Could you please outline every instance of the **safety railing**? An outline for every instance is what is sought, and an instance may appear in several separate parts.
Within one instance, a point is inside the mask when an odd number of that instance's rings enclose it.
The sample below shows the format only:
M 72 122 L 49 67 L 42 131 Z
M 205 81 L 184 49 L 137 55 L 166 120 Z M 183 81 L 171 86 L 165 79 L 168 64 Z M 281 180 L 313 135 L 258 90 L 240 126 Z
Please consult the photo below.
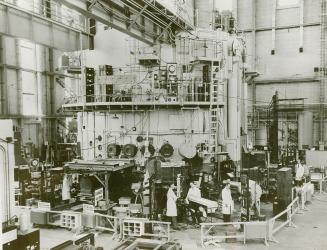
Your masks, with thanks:
M 263 239 L 265 244 L 268 245 L 267 240 L 267 222 L 254 221 L 252 222 L 239 222 L 217 223 L 201 223 L 201 243 L 202 247 L 206 247 L 210 245 L 213 245 L 217 247 L 220 242 L 231 240 L 231 241 L 242 240 L 245 245 L 247 239 Z
M 122 218 L 120 225 L 121 235 L 123 239 L 126 239 L 130 237 L 147 237 L 169 241 L 170 239 L 170 222 L 155 221 L 151 221 L 147 219 L 143 218 L 124 218 L 123 220 Z
M 143 218 L 137 218 L 127 217 L 121 218 L 114 216 L 96 213 L 85 213 L 69 211 L 45 211 L 38 209 L 34 209 L 30 207 L 16 207 L 16 210 L 20 213 L 26 213 L 25 223 L 40 224 L 44 224 L 57 227 L 68 228 L 72 230 L 77 235 L 81 233 L 86 228 L 93 228 L 97 230 L 110 232 L 113 233 L 113 238 L 117 237 L 121 239 L 127 238 L 131 236 L 136 237 L 148 237 L 170 241 L 170 222 L 153 221 Z M 43 217 L 46 212 L 46 219 L 42 220 Z M 31 215 L 32 210 L 34 214 L 32 219 Z
M 246 239 L 263 239 L 265 244 L 268 245 L 268 241 L 270 241 L 278 243 L 275 236 L 283 227 L 287 226 L 291 227 L 295 227 L 294 220 L 295 215 L 302 209 L 299 196 L 296 196 L 292 201 L 287 207 L 286 209 L 267 221 L 239 222 L 217 223 L 201 223 L 201 243 L 203 248 L 210 245 L 218 246 L 219 242 L 226 241 L 229 239 L 238 240 L 242 240 L 245 245 Z M 305 201 L 305 197 L 301 200 Z
M 294 215 L 299 211 L 300 207 L 299 201 L 299 197 L 296 197 L 287 207 L 286 209 L 275 216 L 268 221 L 268 241 L 279 242 L 275 239 L 274 235 L 284 227 L 287 226 L 295 227 L 293 220 Z M 283 222 L 279 223 L 276 221 L 284 219 L 282 217 L 286 217 Z
M 170 222 L 154 221 L 145 221 L 144 224 L 144 228 L 145 230 L 143 236 L 159 239 L 158 238 L 168 241 L 170 240 Z
M 56 226 L 60 227 L 61 225 L 61 213 L 63 212 L 59 211 L 48 211 L 47 214 L 47 224 L 52 226 Z
M 117 236 L 119 228 L 119 219 L 116 217 L 108 215 L 98 214 L 94 214 L 95 218 L 95 229 L 99 230 L 108 231 L 113 233 L 113 237 Z

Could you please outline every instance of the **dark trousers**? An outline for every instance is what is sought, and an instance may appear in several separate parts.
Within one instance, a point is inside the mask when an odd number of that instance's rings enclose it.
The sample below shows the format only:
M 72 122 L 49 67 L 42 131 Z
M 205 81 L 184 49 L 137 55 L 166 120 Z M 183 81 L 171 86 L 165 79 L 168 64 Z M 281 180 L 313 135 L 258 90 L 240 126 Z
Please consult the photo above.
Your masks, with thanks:
M 188 205 L 188 209 L 191 214 L 192 219 L 193 223 L 201 223 L 201 218 L 199 209 L 199 205 L 193 202 L 190 202 L 189 207 Z
M 172 226 L 173 228 L 177 227 L 177 218 L 178 217 L 174 216 L 172 218 L 171 216 Z
M 230 222 L 231 220 L 231 215 L 229 214 L 223 214 L 223 222 Z

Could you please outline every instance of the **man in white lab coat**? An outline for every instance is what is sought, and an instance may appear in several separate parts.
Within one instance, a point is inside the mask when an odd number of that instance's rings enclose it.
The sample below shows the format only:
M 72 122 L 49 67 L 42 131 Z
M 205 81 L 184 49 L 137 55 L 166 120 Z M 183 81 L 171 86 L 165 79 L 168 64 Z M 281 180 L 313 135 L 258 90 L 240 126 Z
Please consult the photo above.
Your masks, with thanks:
M 225 185 L 222 191 L 222 205 L 223 221 L 226 222 L 230 222 L 231 220 L 231 215 L 233 211 L 233 200 L 231 195 L 230 184 L 230 180 L 228 179 L 226 180 L 224 180 L 223 183 Z
M 174 191 L 175 188 L 176 190 L 176 186 L 173 184 L 171 184 L 168 190 L 167 195 L 167 209 L 166 216 L 171 217 L 172 222 L 172 226 L 173 228 L 177 228 L 177 209 L 176 202 L 178 197 L 176 195 Z
M 69 203 L 69 202 L 71 198 L 71 190 L 72 180 L 71 176 L 70 176 L 66 174 L 65 173 L 62 185 L 62 199 L 65 203 Z
M 297 186 L 302 186 L 303 178 L 305 169 L 300 160 L 297 160 L 297 164 L 295 166 L 295 182 Z

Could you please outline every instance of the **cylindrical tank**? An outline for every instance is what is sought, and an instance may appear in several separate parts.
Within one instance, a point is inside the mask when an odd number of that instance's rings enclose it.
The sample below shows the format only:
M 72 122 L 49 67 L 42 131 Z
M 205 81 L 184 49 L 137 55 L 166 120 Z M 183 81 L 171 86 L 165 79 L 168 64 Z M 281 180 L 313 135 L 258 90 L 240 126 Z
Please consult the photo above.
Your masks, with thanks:
M 299 149 L 302 149 L 303 145 L 307 145 L 310 147 L 312 147 L 313 143 L 313 113 L 310 111 L 305 111 L 298 115 L 298 145 Z
M 179 148 L 179 150 L 178 150 L 180 155 L 185 158 L 190 159 L 194 158 L 197 152 L 196 151 L 196 147 L 194 145 L 187 143 L 183 144 L 181 144 Z
M 196 11 L 196 17 L 197 23 L 196 23 L 199 28 L 210 28 L 213 20 L 213 13 L 215 0 L 195 0 L 195 5 L 194 7 Z
M 254 145 L 262 146 L 266 146 L 267 144 L 267 128 L 265 126 L 261 126 L 256 130 L 255 135 L 255 140 Z
M 240 128 L 240 121 L 238 105 L 238 95 L 239 75 L 238 71 L 239 70 L 235 70 L 231 76 L 231 77 L 228 82 L 228 89 L 227 93 L 228 99 L 227 98 L 228 106 L 228 137 L 231 139 L 237 139 L 238 137 L 239 132 Z M 238 68 L 238 63 L 234 64 L 235 68 L 236 69 Z

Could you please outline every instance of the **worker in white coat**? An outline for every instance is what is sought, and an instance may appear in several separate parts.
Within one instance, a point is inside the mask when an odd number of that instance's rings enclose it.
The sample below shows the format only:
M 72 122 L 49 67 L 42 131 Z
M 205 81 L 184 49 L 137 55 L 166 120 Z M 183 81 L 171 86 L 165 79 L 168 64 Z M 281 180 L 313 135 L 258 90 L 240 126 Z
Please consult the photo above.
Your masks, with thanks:
M 222 191 L 222 205 L 223 221 L 226 222 L 230 222 L 231 220 L 231 215 L 233 211 L 233 200 L 231 194 L 230 184 L 230 180 L 228 179 L 226 180 L 224 180 L 223 183 L 225 185 Z
M 302 186 L 302 181 L 304 174 L 305 169 L 300 160 L 297 160 L 297 163 L 295 167 L 295 181 L 298 186 Z
M 66 174 L 64 176 L 62 187 L 62 199 L 65 203 L 69 203 L 69 202 L 71 198 L 71 186 L 72 184 L 71 177 Z
M 172 221 L 172 226 L 173 228 L 177 228 L 177 207 L 176 205 L 177 197 L 174 191 L 175 188 L 176 190 L 176 186 L 173 184 L 171 184 L 168 190 L 167 195 L 167 210 L 166 214 L 169 218 L 170 216 Z
M 252 180 L 249 180 L 249 190 L 251 199 L 250 204 L 250 208 L 253 208 L 255 212 L 259 215 L 260 215 L 260 199 L 262 195 L 262 189 L 259 184 Z
M 198 224 L 202 222 L 200 213 L 202 213 L 205 218 L 207 216 L 205 211 L 203 207 L 202 207 L 197 203 L 193 201 L 190 201 L 190 199 L 192 200 L 201 198 L 201 190 L 197 187 L 197 183 L 194 181 L 192 182 L 190 182 L 190 187 L 187 194 L 185 201 L 188 206 L 187 207 L 189 211 L 191 214 L 192 220 L 194 224 Z

